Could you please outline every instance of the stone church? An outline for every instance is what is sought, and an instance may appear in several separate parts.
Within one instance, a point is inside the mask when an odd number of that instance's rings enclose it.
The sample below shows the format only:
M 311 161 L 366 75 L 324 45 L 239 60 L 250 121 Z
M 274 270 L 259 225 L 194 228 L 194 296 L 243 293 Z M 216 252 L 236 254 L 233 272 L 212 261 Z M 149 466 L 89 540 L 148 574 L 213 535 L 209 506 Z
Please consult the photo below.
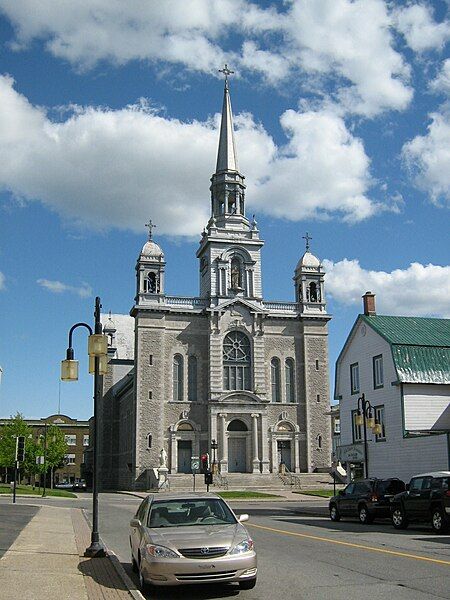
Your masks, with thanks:
M 330 465 L 330 432 L 327 327 L 330 316 L 326 311 L 323 268 L 319 260 L 310 252 L 308 235 L 304 253 L 294 270 L 295 301 L 267 301 L 262 297 L 261 250 L 264 244 L 255 220 L 246 217 L 246 187 L 238 166 L 228 81 L 226 77 L 216 169 L 211 179 L 211 216 L 202 234 L 197 253 L 199 264 L 199 297 L 173 296 L 165 288 L 165 262 L 163 250 L 153 238 L 151 221 L 149 225 L 149 238 L 142 248 L 136 264 L 136 297 L 130 315 L 103 315 L 104 330 L 109 339 L 109 372 L 104 378 L 104 394 L 99 422 L 100 448 L 99 463 L 103 487 L 148 489 L 153 484 L 162 448 L 167 455 L 168 475 L 191 472 L 191 457 L 209 452 L 220 473 L 266 474 L 279 472 L 281 466 L 294 473 L 322 470 Z

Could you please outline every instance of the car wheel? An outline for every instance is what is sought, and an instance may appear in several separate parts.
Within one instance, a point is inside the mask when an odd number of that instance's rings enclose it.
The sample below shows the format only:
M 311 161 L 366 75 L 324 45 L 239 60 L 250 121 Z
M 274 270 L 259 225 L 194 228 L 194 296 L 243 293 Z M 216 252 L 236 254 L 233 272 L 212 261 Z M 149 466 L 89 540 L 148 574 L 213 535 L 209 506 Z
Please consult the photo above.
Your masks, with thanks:
M 333 505 L 330 506 L 330 517 L 331 521 L 337 522 L 340 521 L 341 517 L 341 516 L 337 507 L 334 503 Z
M 431 521 L 434 532 L 439 534 L 444 533 L 448 530 L 449 526 L 448 522 L 440 507 L 435 507 L 437 508 L 432 509 Z
M 256 584 L 256 578 L 253 579 L 242 581 L 239 582 L 239 588 L 243 590 L 249 590 L 254 588 Z
M 366 505 L 361 505 L 359 508 L 358 512 L 359 520 L 361 524 L 369 524 L 373 522 L 373 518 L 371 514 L 370 514 Z
M 391 520 L 394 528 L 399 529 L 406 529 L 408 525 L 408 520 L 402 507 L 398 507 L 393 510 L 391 516 Z

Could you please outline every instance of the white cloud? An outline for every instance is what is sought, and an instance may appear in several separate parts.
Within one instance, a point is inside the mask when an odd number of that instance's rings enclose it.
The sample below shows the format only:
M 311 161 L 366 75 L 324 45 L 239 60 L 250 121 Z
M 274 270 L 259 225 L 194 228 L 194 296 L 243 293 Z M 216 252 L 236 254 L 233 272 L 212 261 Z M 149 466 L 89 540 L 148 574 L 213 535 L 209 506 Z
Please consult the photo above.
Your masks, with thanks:
M 339 97 L 340 103 L 350 111 L 372 117 L 385 109 L 404 110 L 412 99 L 412 90 L 407 84 L 409 69 L 401 55 L 394 50 L 392 36 L 390 32 L 391 18 L 387 11 L 386 4 L 381 0 L 298 0 L 291 3 L 291 8 L 286 19 L 286 34 L 290 39 L 291 62 L 296 57 L 304 70 L 343 79 L 346 83 L 338 81 Z
M 16 39 L 13 44 L 18 49 L 35 39 L 43 39 L 50 53 L 82 68 L 90 68 L 103 59 L 121 65 L 133 60 L 145 60 L 182 65 L 189 69 L 217 75 L 218 66 L 226 61 L 238 69 L 261 73 L 268 83 L 277 84 L 291 77 L 290 85 L 308 75 L 322 80 L 321 92 L 329 93 L 331 84 L 338 87 L 332 98 L 347 110 L 367 116 L 373 116 L 385 110 L 404 110 L 412 99 L 412 90 L 408 85 L 409 69 L 401 55 L 394 49 L 391 31 L 392 19 L 383 0 L 286 0 L 285 10 L 276 11 L 277 3 L 265 9 L 247 0 L 172 0 L 143 2 L 139 0 L 88 0 L 84 2 L 55 2 L 51 0 L 0 0 L 0 7 L 15 26 Z M 236 39 L 234 52 L 228 50 L 231 35 Z
M 0 290 L 4 290 L 5 288 L 5 277 L 3 273 L 1 271 L 0 274 Z
M 382 314 L 413 316 L 438 316 L 450 318 L 450 266 L 424 265 L 417 263 L 413 263 L 406 269 L 397 269 L 390 272 L 364 270 L 357 259 L 345 259 L 335 263 L 328 260 L 323 261 L 326 273 L 326 291 L 335 301 L 347 305 L 356 305 L 362 307 L 362 295 L 369 290 L 376 293 L 377 313 Z
M 442 64 L 440 70 L 437 75 L 435 79 L 430 82 L 430 89 L 438 93 L 450 94 L 450 59 L 446 59 Z
M 150 215 L 158 225 L 158 232 L 179 235 L 198 235 L 209 217 L 208 181 L 214 169 L 218 138 L 219 117 L 203 122 L 184 123 L 176 119 L 164 118 L 144 105 L 127 107 L 120 110 L 93 108 L 78 109 L 63 122 L 52 122 L 44 111 L 31 105 L 26 98 L 15 91 L 11 77 L 0 77 L 0 175 L 0 186 L 25 199 L 41 201 L 64 217 L 95 228 L 119 227 L 140 231 Z M 262 125 L 255 124 L 250 114 L 237 116 L 237 145 L 241 169 L 248 181 L 248 204 L 270 214 L 296 220 L 304 218 L 339 216 L 354 222 L 368 217 L 378 208 L 366 195 L 370 184 L 369 163 L 362 142 L 348 131 L 343 120 L 333 113 L 308 111 L 304 113 L 286 111 L 280 119 L 289 142 L 283 147 L 277 147 Z
M 450 22 L 446 21 L 438 23 L 434 20 L 431 7 L 424 3 L 415 3 L 398 9 L 393 12 L 394 21 L 398 30 L 403 34 L 409 47 L 418 52 L 422 52 L 433 49 L 442 49 L 445 44 L 450 38 Z
M 90 285 L 84 282 L 79 286 L 74 286 L 66 284 L 56 280 L 38 279 L 36 283 L 42 287 L 53 293 L 60 294 L 67 292 L 75 294 L 82 298 L 86 298 L 92 296 L 92 289 Z
M 444 109 L 442 113 L 432 113 L 430 117 L 432 121 L 428 128 L 427 134 L 423 136 L 417 136 L 402 147 L 402 155 L 406 163 L 416 175 L 415 180 L 418 187 L 428 192 L 433 202 L 438 203 L 442 200 L 450 201 L 450 113 Z

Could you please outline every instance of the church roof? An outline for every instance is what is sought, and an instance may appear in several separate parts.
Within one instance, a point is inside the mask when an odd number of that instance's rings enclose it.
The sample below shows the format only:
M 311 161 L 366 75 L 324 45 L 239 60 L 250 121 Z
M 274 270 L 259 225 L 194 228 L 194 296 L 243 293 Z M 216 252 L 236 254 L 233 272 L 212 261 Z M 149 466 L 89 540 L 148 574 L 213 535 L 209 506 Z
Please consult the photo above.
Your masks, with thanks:
M 164 258 L 164 254 L 161 248 L 153 239 L 149 239 L 144 245 L 141 252 L 141 257 L 150 258 L 154 258 L 159 260 Z
M 134 318 L 128 315 L 112 313 L 114 314 L 101 314 L 101 321 L 103 326 L 110 330 L 115 329 L 115 336 L 116 358 L 127 360 L 132 360 L 134 357 Z
M 238 171 L 237 157 L 236 153 L 233 126 L 233 121 L 230 96 L 228 84 L 228 80 L 226 78 L 225 82 L 220 133 L 219 144 L 216 168 L 216 173 L 223 171 Z
M 321 264 L 319 259 L 308 250 L 303 254 L 303 255 L 299 261 L 296 268 L 297 269 L 311 268 L 316 269 L 320 268 Z

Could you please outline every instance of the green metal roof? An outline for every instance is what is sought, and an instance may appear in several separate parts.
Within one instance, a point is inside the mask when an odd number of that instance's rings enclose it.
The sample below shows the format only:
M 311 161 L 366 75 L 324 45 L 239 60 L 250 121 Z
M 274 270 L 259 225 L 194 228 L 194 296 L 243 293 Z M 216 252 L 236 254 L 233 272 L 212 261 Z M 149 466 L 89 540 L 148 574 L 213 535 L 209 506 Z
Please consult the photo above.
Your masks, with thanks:
M 405 317 L 378 315 L 369 316 L 361 315 L 361 318 L 368 323 L 371 327 L 391 344 L 400 344 L 424 346 L 450 347 L 450 319 L 427 318 L 415 317 Z
M 386 340 L 391 346 L 393 358 L 399 380 L 403 382 L 416 383 L 450 384 L 450 319 L 445 319 L 375 315 L 371 316 L 361 315 L 361 318 Z

